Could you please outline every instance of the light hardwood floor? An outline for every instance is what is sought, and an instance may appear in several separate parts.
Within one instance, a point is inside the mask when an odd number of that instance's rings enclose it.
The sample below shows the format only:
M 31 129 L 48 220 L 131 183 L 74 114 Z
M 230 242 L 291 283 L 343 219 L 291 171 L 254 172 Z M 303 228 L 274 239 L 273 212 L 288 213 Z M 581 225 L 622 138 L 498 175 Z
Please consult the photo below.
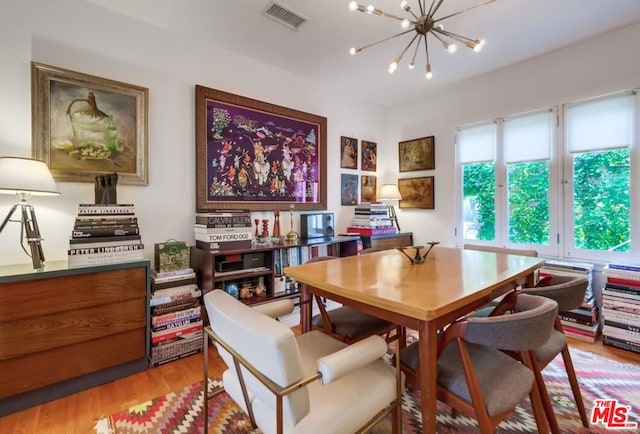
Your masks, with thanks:
M 97 419 L 102 416 L 106 416 L 153 398 L 181 389 L 197 381 L 201 381 L 203 376 L 202 354 L 197 354 L 192 356 L 133 375 L 35 407 L 0 418 L 0 433 L 22 434 L 60 434 L 93 433 Z M 593 344 L 570 339 L 570 346 L 621 362 L 633 364 L 640 368 L 640 355 L 606 346 L 600 342 Z M 220 375 L 226 366 L 211 347 L 210 356 L 210 375 Z

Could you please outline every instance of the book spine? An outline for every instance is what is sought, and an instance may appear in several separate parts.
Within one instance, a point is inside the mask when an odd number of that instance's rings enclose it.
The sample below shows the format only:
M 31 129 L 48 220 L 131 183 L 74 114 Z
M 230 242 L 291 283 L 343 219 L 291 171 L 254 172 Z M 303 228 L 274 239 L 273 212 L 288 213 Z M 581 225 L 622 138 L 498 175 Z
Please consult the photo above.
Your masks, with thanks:
M 74 254 L 68 256 L 68 262 L 70 266 L 80 266 L 101 265 L 124 261 L 143 260 L 144 258 L 144 254 L 143 250 L 127 250 L 129 251 L 110 252 L 90 254 Z
M 637 272 L 628 270 L 612 269 L 608 265 L 603 268 L 603 272 L 609 281 L 610 278 L 616 279 L 620 279 L 628 281 L 636 281 L 636 282 L 640 281 L 640 272 Z
M 126 215 L 121 216 L 119 215 L 112 216 L 101 217 L 87 216 L 77 216 L 75 219 L 75 226 L 85 226 L 108 225 L 114 225 L 118 224 L 129 225 L 138 225 L 137 217 L 133 217 Z
M 620 329 L 625 330 L 631 331 L 636 333 L 640 333 L 640 326 L 635 326 L 631 324 L 607 320 L 605 319 L 604 323 L 605 327 L 612 327 Z
M 82 223 L 80 224 L 76 223 L 74 226 L 74 231 L 84 231 L 88 232 L 99 231 L 107 231 L 119 229 L 124 230 L 138 230 L 139 227 L 137 223 L 128 224 L 114 222 L 113 223 L 101 224 L 86 224 Z
M 86 207 L 78 206 L 78 216 L 103 215 L 135 215 L 135 208 L 132 206 L 122 206 L 118 207 L 110 206 L 104 206 Z
M 154 292 L 154 297 L 161 297 L 173 295 L 178 294 L 189 294 L 193 293 L 198 290 L 197 284 L 188 284 L 186 285 L 182 285 L 158 290 Z
M 77 255 L 90 254 L 107 253 L 127 251 L 138 250 L 144 249 L 144 244 L 132 244 L 130 245 L 109 246 L 93 247 L 86 247 L 70 248 L 68 251 L 68 255 Z
M 200 306 L 200 301 L 199 297 L 195 297 L 190 299 L 184 300 L 177 300 L 173 302 L 161 305 L 155 306 L 151 306 L 152 315 L 158 315 L 184 310 L 185 308 L 194 307 Z
M 122 228 L 100 228 L 81 230 L 72 230 L 72 238 L 92 238 L 114 236 L 139 235 L 139 229 L 136 225 L 136 227 Z
M 163 295 L 153 296 L 149 302 L 151 307 L 164 305 L 182 300 L 186 301 L 189 300 L 189 301 L 195 298 L 199 298 L 201 295 L 201 290 L 196 290 L 191 292 L 179 294 Z
M 591 316 L 587 318 L 577 318 L 569 316 L 566 316 L 561 313 L 560 312 L 559 316 L 564 326 L 565 323 L 569 325 L 580 324 L 586 326 L 592 326 L 598 322 L 592 317 Z
M 213 234 L 205 234 L 195 233 L 195 237 L 196 241 L 215 242 L 251 240 L 253 235 L 250 231 L 245 232 L 237 233 Z
M 81 245 L 86 247 L 91 246 L 123 245 L 126 244 L 141 244 L 141 235 L 125 235 L 123 236 L 112 236 L 93 238 L 72 238 L 69 240 L 70 246 L 76 247 Z
M 201 307 L 195 308 L 190 308 L 170 313 L 159 315 L 152 316 L 152 325 L 161 324 L 165 322 L 177 320 L 194 316 L 195 315 L 201 315 Z
M 161 323 L 154 324 L 152 327 L 152 331 L 155 332 L 167 330 L 191 325 L 201 321 L 201 316 L 200 314 L 189 317 L 186 317 L 174 320 Z
M 640 353 L 640 344 L 634 343 L 627 341 L 619 339 L 606 336 L 603 336 L 603 344 L 617 348 L 638 353 Z
M 625 340 L 633 342 L 640 344 L 640 333 L 632 331 L 628 329 L 623 329 L 616 327 L 605 325 L 603 329 L 603 334 L 607 336 Z
M 215 250 L 213 251 L 222 250 L 220 251 L 228 250 L 245 249 L 251 247 L 251 240 L 234 241 L 216 242 L 201 241 L 196 239 L 195 243 L 196 247 L 205 250 Z
M 393 234 L 397 233 L 396 229 L 395 227 L 381 228 L 372 229 L 374 228 L 369 228 L 353 227 L 351 226 L 347 228 L 347 232 L 360 233 L 358 234 L 368 236 Z
M 195 224 L 213 228 L 240 227 L 252 227 L 251 214 L 246 215 L 233 215 L 211 216 L 196 216 Z
M 151 338 L 152 344 L 158 343 L 189 334 L 197 331 L 201 331 L 203 326 L 202 321 L 198 321 L 198 322 L 184 326 L 176 328 L 165 330 L 158 332 L 151 332 Z
M 155 367 L 187 357 L 198 353 L 202 351 L 202 348 L 195 348 L 190 350 L 165 358 L 158 360 L 154 357 L 151 362 L 150 366 Z
M 640 281 L 625 279 L 615 277 L 611 276 L 607 276 L 607 284 L 611 284 L 616 285 L 625 286 L 633 288 L 639 288 L 640 290 Z
M 194 225 L 194 233 L 197 234 L 213 235 L 220 234 L 243 234 L 248 232 L 251 233 L 251 226 L 239 227 L 205 227 L 201 225 Z
M 194 273 L 194 269 L 189 267 L 190 268 L 186 268 L 177 270 L 161 272 L 153 271 L 151 276 L 157 279 L 160 279 L 168 277 L 179 276 L 190 275 Z
M 605 308 L 603 308 L 603 315 L 604 321 L 611 321 L 621 323 L 629 324 L 635 326 L 640 327 L 640 316 L 636 314 Z
M 156 291 L 173 287 L 178 286 L 189 284 L 196 284 L 198 279 L 194 276 L 190 276 L 183 279 L 178 279 L 173 281 L 157 282 L 152 279 L 151 284 L 151 290 L 155 292 Z
M 180 281 L 183 279 L 197 278 L 195 272 L 191 273 L 182 275 L 170 276 L 159 278 L 151 275 L 152 285 L 156 284 L 161 284 L 171 282 L 175 283 L 174 284 L 170 286 L 177 286 L 178 284 L 174 282 Z
M 605 291 L 619 292 L 623 292 L 631 294 L 636 294 L 640 295 L 640 286 L 619 284 L 611 282 L 607 282 L 605 286 Z

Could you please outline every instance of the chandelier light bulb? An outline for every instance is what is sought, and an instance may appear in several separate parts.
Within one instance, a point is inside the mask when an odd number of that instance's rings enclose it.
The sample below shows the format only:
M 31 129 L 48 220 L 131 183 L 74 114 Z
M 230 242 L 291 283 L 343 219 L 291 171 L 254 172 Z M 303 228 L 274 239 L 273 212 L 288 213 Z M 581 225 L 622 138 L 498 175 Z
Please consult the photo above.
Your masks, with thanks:
M 415 62 L 412 61 L 412 62 L 408 64 L 408 68 L 409 70 L 413 70 L 415 67 Z
M 448 53 L 452 54 L 456 53 L 458 48 L 456 44 L 452 43 L 449 43 L 446 48 Z
M 410 8 L 407 1 L 403 0 L 400 4 L 400 7 L 406 11 L 408 11 Z
M 398 64 L 399 63 L 395 61 L 391 63 L 390 63 L 388 68 L 388 72 L 389 74 L 393 74 L 397 68 Z
M 428 64 L 426 66 L 426 71 L 425 75 L 426 79 L 430 80 L 433 76 L 431 66 L 432 65 Z
M 401 28 L 404 29 L 408 29 L 410 27 L 411 23 L 408 19 L 403 19 L 401 22 Z
M 369 14 L 373 13 L 375 11 L 375 7 L 371 4 L 367 6 L 366 9 Z
M 349 51 L 349 54 L 353 56 L 353 55 L 357 54 L 358 50 L 354 47 L 351 47 Z
M 350 11 L 356 11 L 358 8 L 358 3 L 355 1 L 351 1 L 348 6 Z

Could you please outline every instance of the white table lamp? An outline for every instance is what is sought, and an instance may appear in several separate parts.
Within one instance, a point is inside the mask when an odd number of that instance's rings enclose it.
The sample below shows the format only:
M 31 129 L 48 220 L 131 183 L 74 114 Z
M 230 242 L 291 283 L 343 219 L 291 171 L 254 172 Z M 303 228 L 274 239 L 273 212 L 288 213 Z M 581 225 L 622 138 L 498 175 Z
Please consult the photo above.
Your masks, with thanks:
M 21 222 L 21 245 L 26 254 L 31 257 L 34 269 L 41 269 L 44 261 L 44 256 L 41 244 L 41 238 L 33 206 L 27 202 L 32 195 L 60 195 L 57 186 L 46 164 L 41 161 L 27 158 L 11 157 L 0 157 L 0 193 L 7 194 L 15 194 L 20 198 L 20 202 L 12 206 L 12 207 L 0 226 L 0 234 L 9 221 L 16 222 Z M 11 220 L 12 216 L 18 207 L 22 208 L 20 220 Z M 29 245 L 31 253 L 27 251 L 24 245 L 25 239 Z
M 383 184 L 380 189 L 378 196 L 378 200 L 386 203 L 388 211 L 389 217 L 393 223 L 397 228 L 400 233 L 401 231 L 393 203 L 394 201 L 398 201 L 402 199 L 402 196 L 396 184 Z

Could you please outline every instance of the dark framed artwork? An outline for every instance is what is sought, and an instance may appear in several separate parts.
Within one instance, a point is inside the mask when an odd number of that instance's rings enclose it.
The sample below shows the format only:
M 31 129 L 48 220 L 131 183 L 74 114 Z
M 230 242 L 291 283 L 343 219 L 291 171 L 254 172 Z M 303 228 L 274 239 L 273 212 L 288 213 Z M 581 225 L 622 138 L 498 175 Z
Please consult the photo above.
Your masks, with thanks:
M 377 143 L 363 140 L 361 142 L 361 169 L 364 171 L 370 171 L 375 172 L 377 169 Z
M 345 206 L 356 205 L 358 204 L 358 175 L 352 174 L 341 174 L 341 181 L 340 185 L 341 191 L 341 205 Z
M 32 103 L 32 154 L 34 158 L 44 161 L 57 181 L 85 182 L 94 183 L 96 174 L 118 173 L 118 183 L 148 185 L 148 88 L 141 87 L 47 65 L 31 62 Z
M 341 136 L 340 141 L 341 158 L 340 163 L 340 168 L 357 169 L 358 159 L 358 139 L 349 137 Z
M 434 136 L 430 136 L 421 138 L 399 142 L 399 171 L 403 172 L 423 170 L 430 170 L 435 169 L 435 151 Z
M 377 180 L 376 176 L 372 175 L 362 175 L 360 178 L 360 196 L 362 202 L 375 202 L 377 197 Z
M 327 201 L 326 180 L 326 145 L 327 121 L 324 117 L 197 85 L 196 90 L 196 212 L 203 212 L 214 209 L 246 208 L 253 210 L 288 210 L 292 206 L 298 210 L 325 210 Z
M 399 208 L 410 208 L 435 209 L 434 202 L 434 176 L 428 176 L 426 177 L 406 178 L 398 180 L 398 188 L 401 194 L 402 198 L 399 202 Z

